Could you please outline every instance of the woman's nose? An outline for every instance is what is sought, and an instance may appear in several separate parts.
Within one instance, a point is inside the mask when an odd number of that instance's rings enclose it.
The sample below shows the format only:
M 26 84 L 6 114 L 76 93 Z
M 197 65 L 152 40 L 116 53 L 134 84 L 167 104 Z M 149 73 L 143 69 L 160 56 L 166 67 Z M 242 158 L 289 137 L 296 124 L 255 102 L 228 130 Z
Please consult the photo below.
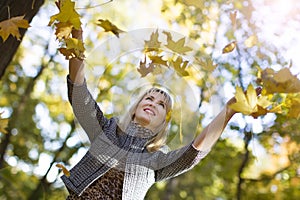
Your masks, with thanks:
M 148 105 L 152 107 L 156 107 L 155 106 L 154 102 L 149 102 L 149 104 Z

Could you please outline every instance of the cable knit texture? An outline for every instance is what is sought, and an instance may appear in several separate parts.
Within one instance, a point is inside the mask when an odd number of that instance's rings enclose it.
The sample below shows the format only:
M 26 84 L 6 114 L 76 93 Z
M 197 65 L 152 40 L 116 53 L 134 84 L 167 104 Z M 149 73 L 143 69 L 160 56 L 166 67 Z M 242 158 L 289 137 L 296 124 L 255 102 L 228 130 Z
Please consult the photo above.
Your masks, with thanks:
M 86 188 L 112 168 L 124 171 L 124 179 L 122 193 L 122 199 L 127 200 L 138 200 L 143 199 L 147 191 L 155 182 L 171 178 L 183 173 L 195 166 L 198 162 L 206 156 L 209 151 L 199 151 L 195 149 L 191 143 L 179 149 L 173 151 L 169 151 L 167 146 L 162 147 L 159 151 L 151 153 L 147 151 L 146 146 L 147 142 L 155 136 L 152 131 L 132 122 L 124 132 L 118 126 L 118 119 L 114 117 L 110 119 L 106 118 L 88 90 L 85 82 L 81 85 L 74 85 L 68 77 L 68 96 L 75 115 L 80 124 L 85 131 L 91 143 L 89 150 L 84 156 L 70 171 L 70 176 L 62 176 L 62 179 L 68 189 L 80 196 Z

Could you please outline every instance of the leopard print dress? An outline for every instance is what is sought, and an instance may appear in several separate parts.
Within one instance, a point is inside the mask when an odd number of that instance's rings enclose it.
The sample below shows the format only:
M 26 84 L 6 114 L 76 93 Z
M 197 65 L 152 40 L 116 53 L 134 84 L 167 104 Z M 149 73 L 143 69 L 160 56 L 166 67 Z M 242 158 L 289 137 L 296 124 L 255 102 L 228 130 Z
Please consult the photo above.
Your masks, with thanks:
M 122 198 L 122 191 L 124 176 L 124 172 L 116 169 L 112 168 L 88 187 L 82 194 L 81 196 L 76 195 L 73 191 L 69 191 L 70 193 L 67 198 L 67 200 L 121 200 Z

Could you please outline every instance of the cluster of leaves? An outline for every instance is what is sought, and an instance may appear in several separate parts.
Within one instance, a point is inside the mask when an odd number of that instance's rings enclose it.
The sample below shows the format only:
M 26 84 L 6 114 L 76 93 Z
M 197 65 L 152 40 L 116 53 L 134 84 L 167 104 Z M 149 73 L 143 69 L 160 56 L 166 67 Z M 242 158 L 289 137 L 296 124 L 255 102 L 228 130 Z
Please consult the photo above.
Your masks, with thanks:
M 56 4 L 59 10 L 59 13 L 55 15 L 51 16 L 50 20 L 48 24 L 50 27 L 53 23 L 56 29 L 56 30 L 55 34 L 58 40 L 62 43 L 62 47 L 58 49 L 65 57 L 68 60 L 75 57 L 80 59 L 84 59 L 84 53 L 85 49 L 82 40 L 75 38 L 71 38 L 71 34 L 73 29 L 77 30 L 81 30 L 81 25 L 80 16 L 77 12 L 75 8 L 75 3 L 70 0 L 60 0 L 56 2 Z
M 174 41 L 171 33 L 166 31 L 161 32 L 166 35 L 167 39 L 167 43 L 163 46 L 162 42 L 159 41 L 159 34 L 158 30 L 152 33 L 149 40 L 145 40 L 144 49 L 145 56 L 144 61 L 140 61 L 140 65 L 139 66 L 138 71 L 141 75 L 141 77 L 145 77 L 150 73 L 156 74 L 161 72 L 161 67 L 165 67 L 168 69 L 173 68 L 178 75 L 182 77 L 190 75 L 187 69 L 189 65 L 190 61 L 188 60 L 184 60 L 181 55 L 186 55 L 184 54 L 193 50 L 193 48 L 185 45 L 186 39 L 184 36 L 176 41 Z M 202 69 L 209 71 L 213 71 L 217 66 L 210 58 L 204 59 L 197 59 L 196 57 L 195 62 L 200 65 Z M 170 58 L 164 59 L 162 52 L 163 47 L 165 47 L 174 54 L 177 55 Z M 147 58 L 149 59 L 147 62 Z
M 26 29 L 30 27 L 28 20 L 24 19 L 24 16 L 16 16 L 18 17 L 13 17 L 11 18 L 0 22 L 0 38 L 1 36 L 4 43 L 8 38 L 10 34 L 11 35 L 17 38 L 17 40 L 20 40 L 21 35 L 19 31 L 19 27 L 20 28 Z
M 267 68 L 263 70 L 259 69 L 258 77 L 257 81 L 263 88 L 261 96 L 257 96 L 256 92 L 251 83 L 245 92 L 243 91 L 241 87 L 237 87 L 235 97 L 237 102 L 229 106 L 232 107 L 231 108 L 246 115 L 250 115 L 256 118 L 271 112 L 274 113 L 285 114 L 290 117 L 293 117 L 299 119 L 300 115 L 300 80 L 295 76 L 291 72 L 289 68 L 283 68 L 277 72 L 271 68 Z M 280 103 L 278 101 L 277 94 L 283 97 Z M 287 110 L 284 113 L 283 110 Z

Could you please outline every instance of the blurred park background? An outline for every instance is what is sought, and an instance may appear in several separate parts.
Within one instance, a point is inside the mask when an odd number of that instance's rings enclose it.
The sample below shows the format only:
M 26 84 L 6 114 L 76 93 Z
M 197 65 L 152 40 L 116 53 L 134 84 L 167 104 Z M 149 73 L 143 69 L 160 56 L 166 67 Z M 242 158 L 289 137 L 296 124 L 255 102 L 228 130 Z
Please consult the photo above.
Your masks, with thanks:
M 256 85 L 258 69 L 272 68 L 276 71 L 288 66 L 294 75 L 300 74 L 300 0 L 147 0 L 115 1 L 89 0 L 76 2 L 76 9 L 81 16 L 87 60 L 87 81 L 95 97 L 109 116 L 124 108 L 114 108 L 113 100 L 125 105 L 127 93 L 122 91 L 134 90 L 125 83 L 132 81 L 133 87 L 140 83 L 140 75 L 135 71 L 140 58 L 137 52 L 126 52 L 115 60 L 104 52 L 96 51 L 100 57 L 90 56 L 99 47 L 103 47 L 109 39 L 118 40 L 113 34 L 104 32 L 102 28 L 96 25 L 98 19 L 108 19 L 126 32 L 148 29 L 165 29 L 186 37 L 198 47 L 195 53 L 200 58 L 211 58 L 217 66 L 214 72 L 190 74 L 186 81 L 193 81 L 193 87 L 182 84 L 175 85 L 179 91 L 195 90 L 197 103 L 194 117 L 189 119 L 199 124 L 196 129 L 198 134 L 233 94 L 236 86 L 247 87 L 250 83 Z M 58 51 L 59 45 L 55 37 L 55 29 L 48 25 L 51 16 L 59 12 L 53 0 L 45 1 L 40 0 L 18 1 L 5 0 L 0 3 L 0 22 L 14 15 L 25 15 L 30 20 L 30 25 L 20 42 L 10 36 L 5 43 L 0 39 L 1 58 L 0 97 L 0 111 L 2 119 L 8 119 L 8 127 L 0 133 L 0 181 L 0 200 L 30 199 L 34 200 L 41 199 L 52 200 L 65 199 L 68 194 L 60 178 L 62 172 L 55 165 L 62 162 L 69 170 L 83 155 L 89 146 L 80 127 L 75 123 L 71 108 L 67 100 L 66 79 L 68 63 Z M 155 184 L 147 194 L 146 199 L 176 200 L 180 199 L 195 200 L 253 200 L 291 200 L 300 198 L 300 125 L 297 117 L 291 118 L 284 115 L 270 113 L 256 119 L 252 117 L 238 114 L 231 120 L 223 135 L 206 158 L 191 171 L 176 178 Z M 237 48 L 225 55 L 221 50 L 232 41 L 236 41 Z M 107 66 L 93 64 L 93 60 L 101 58 L 101 63 L 109 62 Z M 181 122 L 173 122 L 173 130 L 177 130 Z M 194 132 L 195 127 L 185 127 L 185 132 Z

